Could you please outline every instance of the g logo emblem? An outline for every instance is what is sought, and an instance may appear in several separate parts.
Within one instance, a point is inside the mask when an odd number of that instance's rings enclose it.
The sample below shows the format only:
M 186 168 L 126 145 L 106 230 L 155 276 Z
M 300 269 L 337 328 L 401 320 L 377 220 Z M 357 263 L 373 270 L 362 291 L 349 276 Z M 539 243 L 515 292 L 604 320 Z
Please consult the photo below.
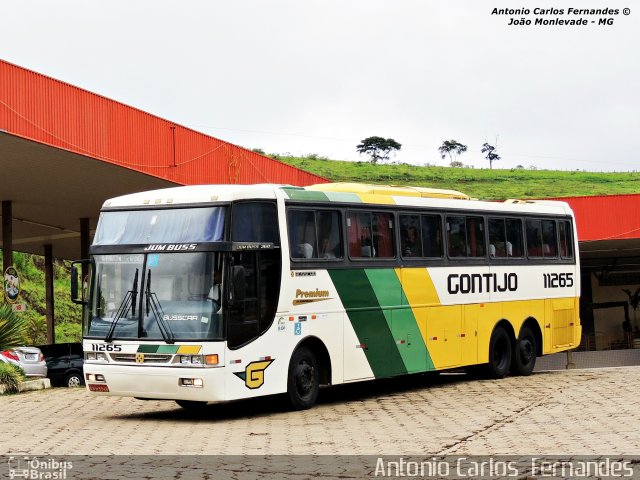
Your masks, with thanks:
M 135 359 L 136 363 L 144 363 L 144 354 L 142 353 L 136 353 L 136 355 Z
M 252 389 L 260 388 L 264 383 L 264 372 L 266 369 L 274 360 L 263 360 L 265 361 L 250 362 L 246 367 L 244 372 L 234 372 L 235 375 L 244 380 L 247 388 Z

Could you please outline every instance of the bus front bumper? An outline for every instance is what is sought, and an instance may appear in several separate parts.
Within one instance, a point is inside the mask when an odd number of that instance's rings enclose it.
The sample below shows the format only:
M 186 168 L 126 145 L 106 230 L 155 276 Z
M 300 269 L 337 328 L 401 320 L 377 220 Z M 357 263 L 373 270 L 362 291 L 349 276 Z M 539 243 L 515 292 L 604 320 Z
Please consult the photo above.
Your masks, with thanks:
M 84 373 L 87 390 L 92 393 L 102 395 L 128 396 L 149 399 L 184 400 L 215 402 L 224 401 L 225 367 L 204 368 L 140 366 L 84 363 Z

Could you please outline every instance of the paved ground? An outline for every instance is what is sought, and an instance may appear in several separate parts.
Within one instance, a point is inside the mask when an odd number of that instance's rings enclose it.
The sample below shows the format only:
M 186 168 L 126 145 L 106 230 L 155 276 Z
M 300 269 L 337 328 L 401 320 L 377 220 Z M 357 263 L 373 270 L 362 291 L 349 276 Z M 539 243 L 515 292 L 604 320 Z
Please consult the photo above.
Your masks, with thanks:
M 463 374 L 445 374 L 435 378 L 422 376 L 338 387 L 322 391 L 317 407 L 303 412 L 288 412 L 281 405 L 284 399 L 276 398 L 209 406 L 201 415 L 186 412 L 172 402 L 142 401 L 126 398 L 90 396 L 84 389 L 56 389 L 0 397 L 0 454 L 22 455 L 149 454 L 212 454 L 265 455 L 278 454 L 437 455 L 484 454 L 635 454 L 640 454 L 640 409 L 638 401 L 640 366 L 601 369 L 543 372 L 527 377 L 509 378 L 499 381 L 470 380 Z

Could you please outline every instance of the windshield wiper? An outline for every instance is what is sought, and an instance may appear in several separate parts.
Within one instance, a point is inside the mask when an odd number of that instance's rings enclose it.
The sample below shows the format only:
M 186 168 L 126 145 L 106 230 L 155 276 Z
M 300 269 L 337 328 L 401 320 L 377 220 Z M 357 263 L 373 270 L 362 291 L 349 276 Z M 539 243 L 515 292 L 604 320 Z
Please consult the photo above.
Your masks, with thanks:
M 164 319 L 164 313 L 156 294 L 150 290 L 151 276 L 151 270 L 148 270 L 147 276 L 146 295 L 146 315 L 148 316 L 150 311 L 152 312 L 165 343 L 170 344 L 175 343 L 175 337 L 169 326 Z
M 128 311 L 130 307 L 132 311 L 132 316 L 135 316 L 135 307 L 138 291 L 137 283 L 138 281 L 138 269 L 136 269 L 134 277 L 132 289 L 128 291 L 119 306 L 110 328 L 105 338 L 105 342 L 111 342 L 117 323 Z

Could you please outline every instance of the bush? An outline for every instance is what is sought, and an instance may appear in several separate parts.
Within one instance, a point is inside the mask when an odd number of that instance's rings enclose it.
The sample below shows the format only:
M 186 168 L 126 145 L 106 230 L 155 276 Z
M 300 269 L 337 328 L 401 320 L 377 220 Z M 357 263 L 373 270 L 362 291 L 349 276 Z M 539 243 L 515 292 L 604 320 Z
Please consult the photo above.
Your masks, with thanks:
M 18 391 L 18 387 L 19 383 L 23 381 L 25 377 L 24 375 L 24 371 L 20 368 L 11 364 L 0 362 L 0 385 L 6 386 L 6 391 L 10 393 L 15 393 Z

